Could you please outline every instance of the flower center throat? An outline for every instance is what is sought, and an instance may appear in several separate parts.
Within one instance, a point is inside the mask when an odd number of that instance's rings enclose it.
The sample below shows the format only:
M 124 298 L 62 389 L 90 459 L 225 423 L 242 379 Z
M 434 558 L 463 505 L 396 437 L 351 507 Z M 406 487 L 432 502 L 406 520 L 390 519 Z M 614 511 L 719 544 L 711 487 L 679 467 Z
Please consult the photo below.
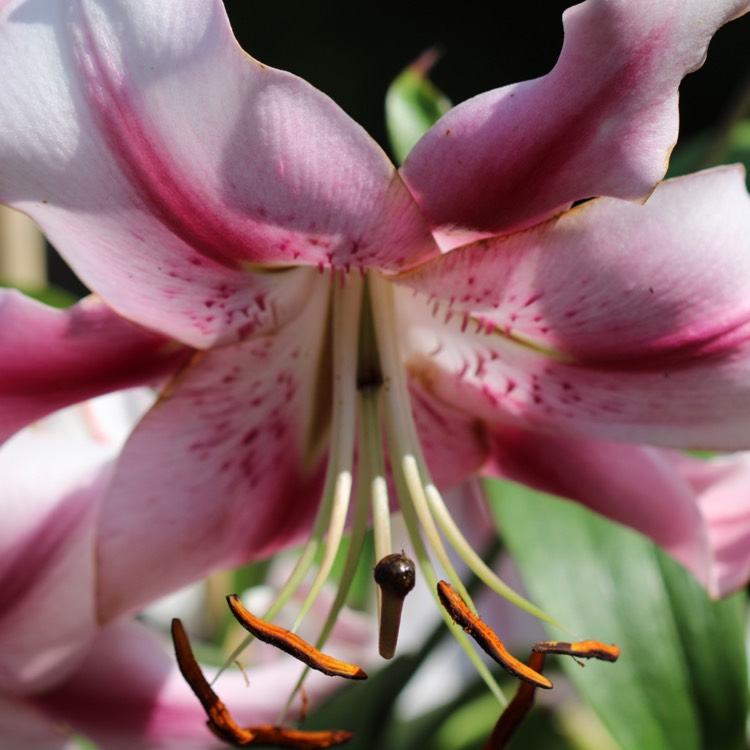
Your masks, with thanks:
M 475 576 L 498 594 L 547 622 L 565 628 L 507 586 L 473 549 L 455 523 L 427 468 L 415 425 L 398 324 L 394 285 L 375 271 L 364 275 L 334 271 L 330 280 L 331 319 L 330 354 L 331 393 L 330 440 L 323 491 L 311 533 L 289 577 L 261 619 L 246 611 L 236 596 L 227 597 L 236 619 L 251 633 L 227 659 L 217 677 L 255 637 L 277 646 L 307 664 L 288 700 L 279 720 L 280 725 L 311 668 L 336 676 L 364 678 L 362 670 L 321 653 L 338 616 L 347 601 L 356 571 L 362 561 L 368 527 L 372 524 L 375 555 L 369 563 L 378 587 L 379 649 L 382 658 L 391 659 L 396 651 L 403 600 L 414 585 L 415 565 L 403 551 L 393 549 L 390 518 L 392 505 L 400 509 L 419 572 L 434 596 L 440 613 L 482 678 L 503 707 L 508 703 L 492 674 L 468 638 L 468 634 L 510 673 L 536 686 L 552 687 L 548 680 L 511 656 L 491 629 L 484 625 L 447 552 L 446 541 Z M 330 576 L 349 523 L 349 540 L 335 597 L 314 646 L 301 640 L 295 633 Z M 266 622 L 274 619 L 307 577 L 317 560 L 317 569 L 290 631 Z M 195 677 L 187 679 L 215 722 L 224 720 L 223 705 L 192 668 L 182 669 Z M 232 724 L 226 723 L 223 736 L 240 737 Z M 186 659 L 184 646 L 177 653 L 181 666 Z M 587 659 L 585 648 L 575 652 Z M 441 571 L 438 577 L 433 559 Z

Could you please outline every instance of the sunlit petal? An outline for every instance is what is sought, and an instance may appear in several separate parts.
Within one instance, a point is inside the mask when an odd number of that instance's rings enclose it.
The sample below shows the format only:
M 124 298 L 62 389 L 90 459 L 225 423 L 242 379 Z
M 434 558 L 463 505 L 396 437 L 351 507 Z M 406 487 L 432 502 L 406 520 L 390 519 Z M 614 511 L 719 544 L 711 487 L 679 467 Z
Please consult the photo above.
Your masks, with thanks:
M 748 10 L 747 0 L 675 0 L 655 3 L 650 0 L 589 0 L 565 11 L 565 42 L 557 66 L 545 77 L 484 93 L 454 108 L 436 123 L 409 155 L 401 171 L 435 229 L 446 231 L 497 233 L 525 227 L 570 205 L 573 201 L 600 195 L 639 200 L 647 197 L 665 173 L 669 155 L 678 135 L 677 87 L 684 75 L 702 64 L 708 42 L 719 26 Z
M 136 4 L 91 1 L 51 3 L 15 0 L 0 9 L 0 60 L 2 67 L 0 130 L 0 199 L 33 215 L 85 283 L 125 316 L 192 344 L 212 339 L 226 324 L 221 314 L 208 321 L 203 302 L 212 300 L 253 319 L 274 285 L 261 276 L 250 282 L 242 264 L 401 268 L 437 251 L 419 210 L 384 153 L 357 124 L 324 95 L 299 78 L 255 61 L 238 48 L 220 0 L 153 0 Z

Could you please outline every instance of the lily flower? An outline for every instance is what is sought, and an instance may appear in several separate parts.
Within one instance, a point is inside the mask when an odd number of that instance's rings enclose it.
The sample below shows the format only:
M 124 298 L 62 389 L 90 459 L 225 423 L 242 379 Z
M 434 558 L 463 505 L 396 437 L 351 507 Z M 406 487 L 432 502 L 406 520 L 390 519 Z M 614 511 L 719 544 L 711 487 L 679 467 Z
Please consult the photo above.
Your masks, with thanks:
M 393 552 L 388 517 L 395 505 L 403 512 L 422 575 L 435 582 L 426 543 L 465 599 L 440 533 L 491 588 L 513 597 L 460 532 L 439 492 L 481 472 L 516 478 L 572 498 L 650 534 L 706 581 L 710 544 L 693 494 L 655 458 L 656 448 L 749 448 L 750 204 L 740 168 L 723 168 L 660 184 L 677 134 L 677 89 L 683 76 L 700 65 L 715 29 L 750 9 L 747 0 L 671 2 L 589 0 L 565 12 L 565 44 L 556 67 L 543 78 L 483 94 L 453 109 L 424 136 L 398 172 L 371 138 L 325 95 L 297 77 L 259 63 L 239 49 L 219 0 L 140 0 L 136 2 L 6 0 L 0 4 L 0 200 L 32 216 L 81 278 L 123 321 L 63 326 L 39 314 L 27 334 L 56 344 L 36 356 L 48 374 L 65 361 L 67 388 L 51 396 L 45 377 L 25 384 L 37 412 L 132 383 L 171 360 L 173 375 L 121 451 L 101 505 L 97 575 L 99 619 L 109 623 L 192 579 L 309 540 L 273 612 L 292 594 L 321 546 L 323 559 L 300 616 L 308 610 L 328 575 L 350 514 L 353 534 L 345 580 L 357 561 L 368 513 L 372 514 L 377 559 Z M 10 391 L 17 389 L 30 341 L 16 337 L 6 355 Z M 67 338 L 122 329 L 131 326 L 109 346 L 66 350 Z

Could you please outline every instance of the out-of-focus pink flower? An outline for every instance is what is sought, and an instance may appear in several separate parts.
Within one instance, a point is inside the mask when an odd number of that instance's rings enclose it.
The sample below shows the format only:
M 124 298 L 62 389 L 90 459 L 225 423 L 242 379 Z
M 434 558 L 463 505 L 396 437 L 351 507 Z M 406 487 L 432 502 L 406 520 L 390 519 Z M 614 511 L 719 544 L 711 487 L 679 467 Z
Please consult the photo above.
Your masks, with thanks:
M 668 456 L 687 483 L 694 496 L 705 525 L 711 557 L 706 566 L 709 573 L 707 584 L 709 591 L 716 596 L 745 586 L 750 578 L 750 558 L 748 554 L 750 543 L 750 453 L 741 453 L 729 456 L 718 456 L 708 460 L 698 461 L 679 454 L 672 453 Z
M 84 734 L 108 750 L 143 747 L 221 747 L 205 727 L 205 713 L 177 669 L 170 646 L 152 630 L 138 622 L 101 623 L 98 615 L 96 561 L 104 539 L 100 536 L 102 504 L 112 472 L 112 462 L 135 421 L 151 404 L 155 397 L 143 388 L 115 397 L 110 396 L 67 409 L 21 431 L 0 448 L 0 469 L 3 479 L 3 521 L 0 540 L 0 747 L 45 750 L 70 747 L 70 731 Z M 302 670 L 288 659 L 265 659 L 263 664 L 247 665 L 249 687 L 241 673 L 229 671 L 220 678 L 216 688 L 242 724 L 274 723 Z M 338 652 L 360 660 L 373 632 L 352 613 L 345 612 L 334 638 Z M 337 687 L 336 682 L 319 675 L 306 685 L 312 700 Z

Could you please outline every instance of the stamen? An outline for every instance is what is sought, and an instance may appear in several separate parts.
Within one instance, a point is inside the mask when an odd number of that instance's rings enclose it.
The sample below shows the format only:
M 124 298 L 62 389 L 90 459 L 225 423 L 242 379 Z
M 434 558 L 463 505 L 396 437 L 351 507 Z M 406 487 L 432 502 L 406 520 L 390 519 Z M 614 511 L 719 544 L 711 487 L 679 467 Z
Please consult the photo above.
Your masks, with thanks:
M 333 416 L 331 450 L 329 461 L 329 476 L 333 476 L 333 505 L 324 553 L 316 575 L 292 629 L 296 630 L 320 592 L 331 571 L 343 536 L 351 495 L 357 399 L 357 345 L 362 302 L 363 279 L 354 273 L 340 284 L 332 283 L 334 340 L 333 349 Z
M 504 750 L 508 747 L 508 743 L 532 708 L 535 696 L 536 686 L 527 682 L 521 682 L 512 700 L 502 713 L 490 737 L 481 750 Z M 544 654 L 538 653 L 532 653 L 528 663 L 530 669 L 541 674 L 544 664 Z
M 373 530 L 375 543 L 375 559 L 382 559 L 392 552 L 391 515 L 383 454 L 380 415 L 380 388 L 367 388 L 362 390 L 362 434 L 359 444 L 361 448 L 361 459 L 366 461 L 368 472 L 359 471 L 360 481 L 365 481 L 366 476 L 370 478 L 370 490 L 372 509 Z
M 446 581 L 439 581 L 437 588 L 441 603 L 454 621 L 463 628 L 465 632 L 472 636 L 479 646 L 505 669 L 514 676 L 531 684 L 547 689 L 552 688 L 552 684 L 547 678 L 533 670 L 511 655 L 491 628 L 484 623 L 479 616 L 473 613 L 455 590 Z
M 281 747 L 296 748 L 300 750 L 314 750 L 331 747 L 349 742 L 353 738 L 353 733 L 343 730 L 307 731 L 290 729 L 271 725 L 261 725 L 251 727 L 256 737 L 252 744 L 269 747 Z
M 483 581 L 486 585 L 508 601 L 534 616 L 566 632 L 571 632 L 568 628 L 519 594 L 503 581 L 495 573 L 479 556 L 463 535 L 450 514 L 440 493 L 433 484 L 429 483 L 425 487 L 425 493 L 431 510 L 441 530 L 453 547 L 479 579 Z
M 235 723 L 226 707 L 213 690 L 205 678 L 193 654 L 187 634 L 180 620 L 174 617 L 171 629 L 178 666 L 184 678 L 200 702 L 209 717 L 208 727 L 219 730 L 221 739 L 227 739 L 243 744 L 249 744 L 254 738 L 254 734 L 250 731 L 241 727 Z
M 301 750 L 314 750 L 331 747 L 348 742 L 353 737 L 352 733 L 343 730 L 309 731 L 296 730 L 270 725 L 260 725 L 243 728 L 236 724 L 227 708 L 212 689 L 202 672 L 193 654 L 188 637 L 180 620 L 176 618 L 172 620 L 172 633 L 178 665 L 183 676 L 201 703 L 209 718 L 207 724 L 210 730 L 220 739 L 234 745 L 244 747 L 256 745 L 297 748 Z
M 382 559 L 386 551 L 392 549 L 390 519 L 391 519 L 387 485 L 384 475 L 380 474 L 373 477 L 371 484 L 371 494 L 373 514 L 373 527 L 375 542 L 375 555 L 377 559 Z
M 392 433 L 396 442 L 391 449 L 399 456 L 393 463 L 396 471 L 401 463 L 408 487 L 408 498 L 413 505 L 429 543 L 447 575 L 465 600 L 471 604 L 470 598 L 446 553 L 435 524 L 434 515 L 446 537 L 474 574 L 499 594 L 526 611 L 566 631 L 565 627 L 505 584 L 478 556 L 455 524 L 430 476 L 421 449 L 411 410 L 410 398 L 398 347 L 398 329 L 395 317 L 392 285 L 388 284 L 377 274 L 370 274 L 370 292 L 373 302 L 373 312 L 388 404 L 386 419 L 393 421 Z
M 422 479 L 415 456 L 409 453 L 401 452 L 401 467 L 409 493 L 408 498 L 411 502 L 430 546 L 445 572 L 460 592 L 463 598 L 473 607 L 470 596 L 453 565 L 444 546 L 436 525 L 429 509 Z
M 244 628 L 261 641 L 273 645 L 298 659 L 312 668 L 330 676 L 338 676 L 358 680 L 367 678 L 366 673 L 357 666 L 336 659 L 321 652 L 298 636 L 290 631 L 267 622 L 253 615 L 250 611 L 246 609 L 237 595 L 233 594 L 226 597 L 233 615 Z
M 337 593 L 326 620 L 316 643 L 318 649 L 323 647 L 332 631 L 338 616 L 346 601 L 358 566 L 367 530 L 368 510 L 366 482 L 361 478 L 367 476 L 371 471 L 368 461 L 368 451 L 363 451 L 360 455 L 358 488 L 353 525 L 348 548 L 340 578 Z M 374 397 L 374 392 L 369 389 L 359 393 L 359 444 L 362 445 L 365 437 L 367 405 L 368 401 Z M 310 669 L 306 668 L 300 677 L 283 710 L 279 722 L 283 721 L 295 695 L 301 690 Z
M 352 488 L 352 474 L 350 470 L 342 470 L 336 477 L 334 488 L 332 510 L 323 556 L 309 591 L 300 609 L 292 629 L 296 631 L 320 592 L 331 571 L 342 540 L 349 508 Z
M 426 534 L 431 547 L 446 573 L 469 598 L 443 547 L 441 539 L 429 512 L 418 473 L 409 472 L 414 459 L 409 448 L 419 451 L 408 394 L 398 350 L 398 331 L 393 309 L 392 288 L 377 274 L 368 274 L 368 287 L 372 303 L 372 311 L 387 405 L 385 422 L 394 480 L 402 513 L 421 572 L 437 601 L 436 585 L 438 580 L 421 536 L 420 529 Z M 501 705 L 506 705 L 507 701 L 487 666 L 479 657 L 462 632 L 453 634 L 481 677 Z M 446 624 L 452 624 L 449 615 L 441 609 Z
M 415 555 L 419 563 L 420 571 L 438 604 L 439 602 L 436 589 L 438 580 L 421 536 L 417 517 L 412 506 L 409 502 L 401 503 L 401 510 Z M 466 636 L 462 631 L 453 631 L 453 635 L 488 688 L 502 706 L 507 705 L 507 700 L 487 666 L 480 658 Z M 394 478 L 399 499 L 405 497 L 408 491 L 406 487 L 403 475 L 399 472 L 394 472 Z M 452 625 L 452 620 L 443 607 L 438 608 L 445 622 L 448 626 Z M 392 425 L 387 423 L 389 444 L 393 444 Z
M 331 287 L 333 397 L 330 446 L 324 490 L 312 534 L 285 586 L 262 620 L 246 610 L 235 594 L 227 598 L 234 615 L 251 634 L 229 659 L 235 658 L 253 636 L 272 644 L 301 660 L 306 666 L 284 709 L 283 718 L 311 668 L 333 676 L 362 679 L 366 676 L 359 667 L 333 658 L 320 652 L 346 599 L 357 567 L 366 532 L 368 509 L 372 509 L 376 558 L 381 561 L 375 569 L 380 615 L 380 654 L 389 659 L 395 654 L 403 600 L 413 584 L 414 565 L 410 559 L 392 553 L 390 512 L 381 429 L 384 421 L 397 495 L 417 560 L 447 623 L 458 623 L 464 630 L 452 631 L 482 677 L 503 706 L 507 703 L 494 678 L 465 634 L 471 635 L 482 648 L 512 674 L 536 687 L 551 688 L 551 681 L 511 655 L 494 632 L 480 619 L 444 545 L 444 537 L 479 578 L 505 598 L 544 620 L 563 627 L 506 585 L 472 548 L 455 523 L 429 475 L 414 421 L 405 369 L 402 364 L 392 288 L 378 273 L 368 273 L 365 279 L 334 272 Z M 315 647 L 294 634 L 328 578 L 342 542 L 351 499 L 355 450 L 354 430 L 359 421 L 358 488 L 353 527 L 337 594 Z M 322 546 L 324 555 L 291 631 L 264 621 L 273 618 L 301 584 Z M 291 731 L 269 726 L 244 730 L 266 730 L 266 744 L 303 741 L 290 735 Z M 423 536 L 451 584 L 437 580 Z M 224 733 L 237 731 L 219 711 L 221 724 L 209 715 L 212 728 Z M 590 642 L 540 642 L 541 651 L 548 645 L 584 646 L 583 652 L 594 657 L 596 649 L 584 647 Z M 382 422 L 379 399 L 382 390 L 386 400 Z M 411 585 L 403 585 L 404 574 L 411 575 Z
M 362 278 L 355 274 L 341 279 L 333 278 L 331 282 L 333 329 L 333 382 L 331 433 L 331 444 L 323 493 L 310 537 L 285 584 L 280 590 L 274 602 L 263 615 L 266 620 L 272 620 L 298 589 L 313 564 L 325 536 L 327 540 L 323 557 L 317 573 L 292 629 L 296 630 L 320 591 L 331 570 L 343 535 L 351 492 L 356 412 L 356 354 L 363 284 Z M 214 682 L 253 640 L 251 635 L 245 638 L 226 659 L 215 678 Z
M 381 596 L 381 604 L 379 628 L 379 654 L 386 659 L 390 659 L 394 656 L 396 648 L 404 599 L 415 586 L 415 567 L 413 561 L 402 553 L 394 553 L 383 558 L 378 562 L 374 570 L 374 579 L 379 588 Z
M 538 653 L 549 653 L 569 655 L 575 658 L 593 658 L 610 662 L 616 662 L 620 655 L 620 648 L 614 644 L 609 645 L 593 640 L 585 640 L 580 642 L 546 641 L 535 642 L 531 651 Z

